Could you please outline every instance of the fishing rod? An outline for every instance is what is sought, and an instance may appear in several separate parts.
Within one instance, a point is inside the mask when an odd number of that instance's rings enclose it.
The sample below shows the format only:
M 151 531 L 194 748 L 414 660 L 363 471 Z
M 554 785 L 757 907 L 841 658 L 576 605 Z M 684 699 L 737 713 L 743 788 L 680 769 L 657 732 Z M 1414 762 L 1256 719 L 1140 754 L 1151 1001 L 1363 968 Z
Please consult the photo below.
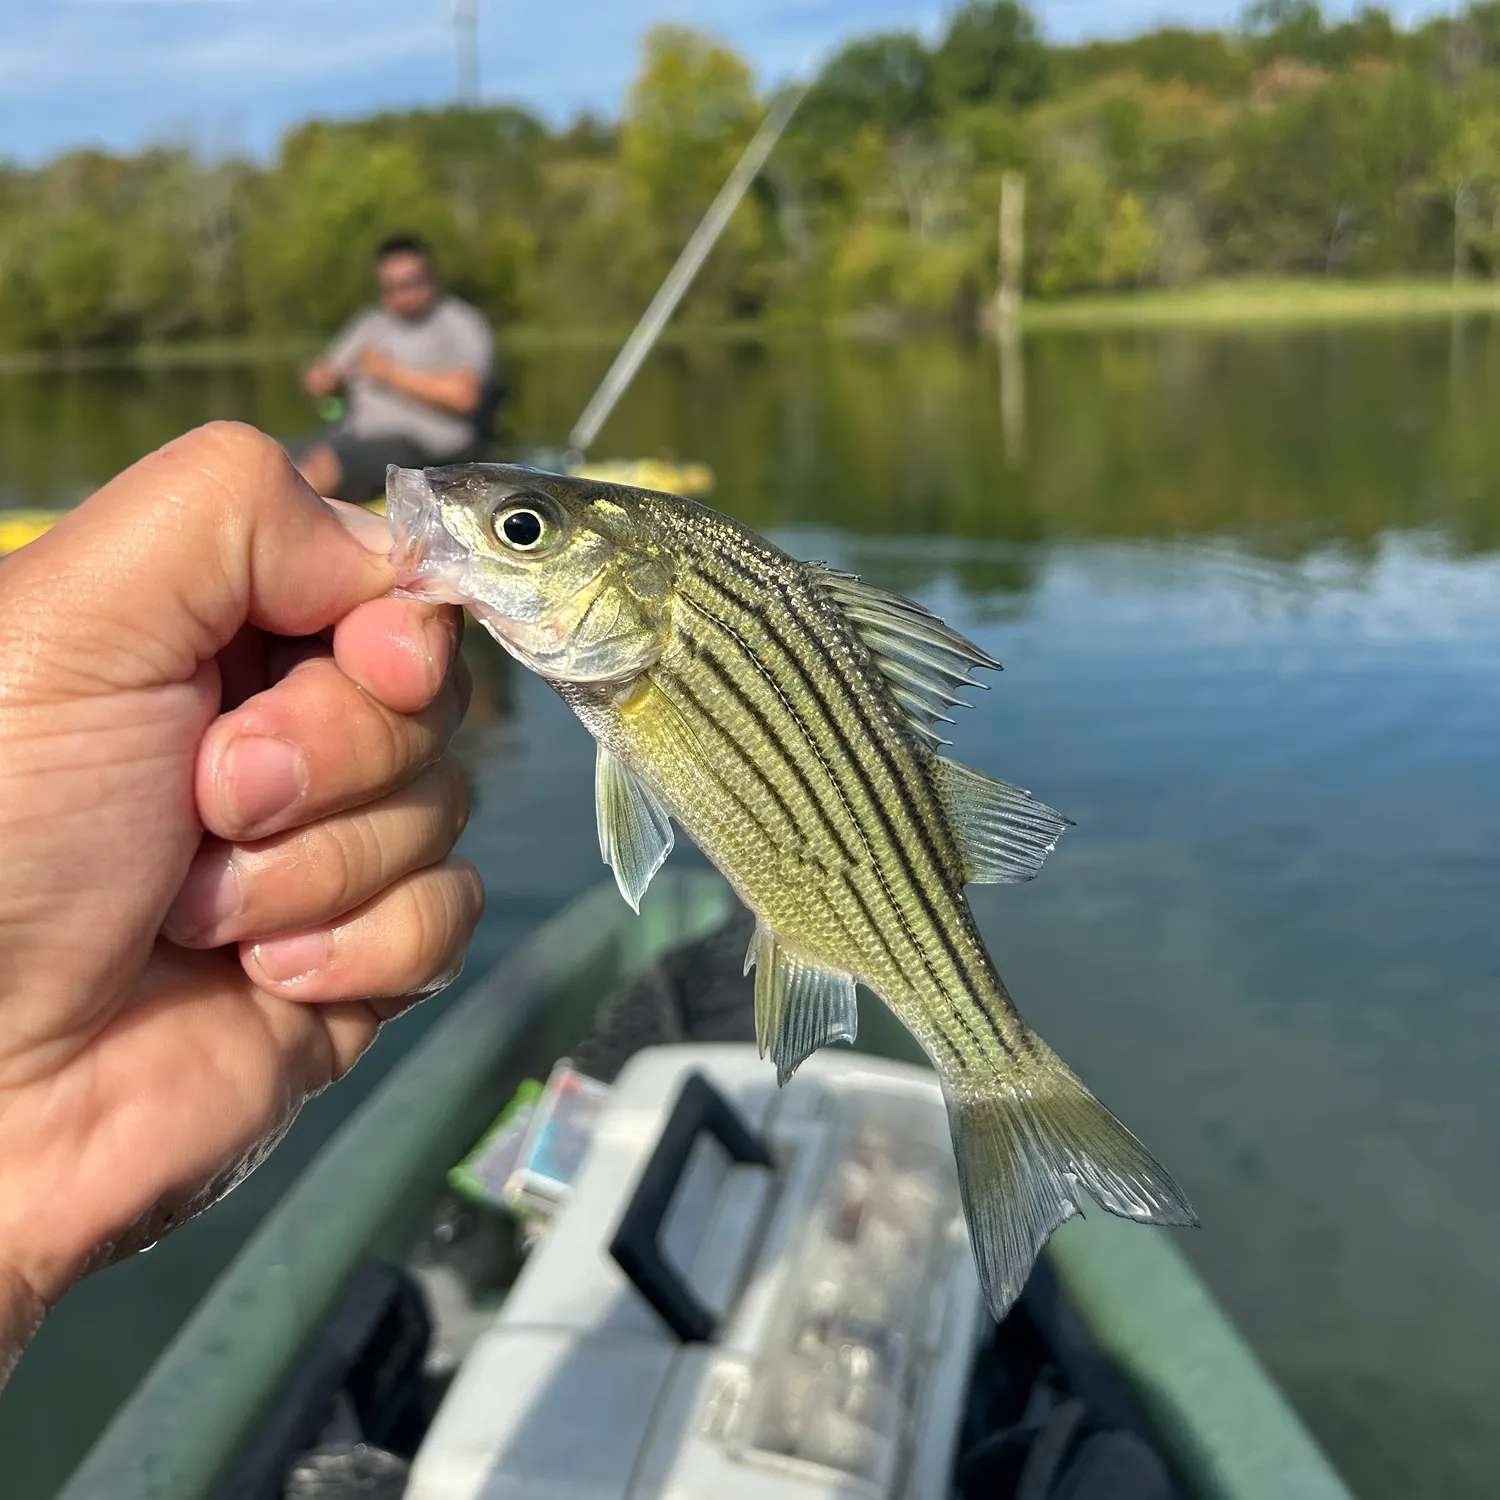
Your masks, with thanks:
M 773 104 L 611 366 L 569 435 L 569 465 L 579 463 L 630 383 L 804 98 L 809 85 L 799 82 L 786 86 Z

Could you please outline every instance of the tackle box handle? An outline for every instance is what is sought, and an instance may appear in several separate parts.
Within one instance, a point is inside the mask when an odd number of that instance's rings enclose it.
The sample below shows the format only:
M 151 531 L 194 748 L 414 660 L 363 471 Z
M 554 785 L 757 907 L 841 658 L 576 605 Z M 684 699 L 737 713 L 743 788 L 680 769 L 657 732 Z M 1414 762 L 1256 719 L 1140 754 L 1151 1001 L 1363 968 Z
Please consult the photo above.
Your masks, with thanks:
M 610 1255 L 681 1342 L 711 1342 L 717 1330 L 717 1318 L 661 1253 L 659 1241 L 661 1228 L 697 1137 L 706 1132 L 715 1138 L 734 1162 L 771 1168 L 774 1164 L 764 1140 L 732 1105 L 701 1073 L 693 1072 L 687 1078 L 609 1246 Z

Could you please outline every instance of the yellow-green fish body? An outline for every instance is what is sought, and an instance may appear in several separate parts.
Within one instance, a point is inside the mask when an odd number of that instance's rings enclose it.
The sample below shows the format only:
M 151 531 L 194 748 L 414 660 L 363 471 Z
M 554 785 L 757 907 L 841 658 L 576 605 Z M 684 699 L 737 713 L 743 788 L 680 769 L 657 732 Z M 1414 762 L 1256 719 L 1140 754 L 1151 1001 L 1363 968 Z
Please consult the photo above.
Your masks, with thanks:
M 864 984 L 896 1013 L 921 1044 L 944 1084 L 976 1264 L 997 1317 L 1011 1304 L 1049 1233 L 1077 1209 L 1082 1186 L 1111 1211 L 1148 1222 L 1195 1223 L 1190 1207 L 1167 1175 L 1019 1018 L 978 934 L 962 889 L 967 882 L 1031 879 L 1067 821 L 1023 792 L 941 757 L 936 729 L 973 667 L 999 665 L 920 606 L 823 567 L 794 560 L 730 519 L 683 499 L 494 464 L 391 473 L 389 512 L 399 531 L 397 555 L 408 587 L 466 603 L 509 651 L 550 681 L 596 739 L 600 849 L 633 906 L 671 847 L 674 819 L 724 874 L 759 922 L 746 963 L 756 965 L 756 1030 L 784 1082 L 814 1049 L 856 1033 L 855 983 Z

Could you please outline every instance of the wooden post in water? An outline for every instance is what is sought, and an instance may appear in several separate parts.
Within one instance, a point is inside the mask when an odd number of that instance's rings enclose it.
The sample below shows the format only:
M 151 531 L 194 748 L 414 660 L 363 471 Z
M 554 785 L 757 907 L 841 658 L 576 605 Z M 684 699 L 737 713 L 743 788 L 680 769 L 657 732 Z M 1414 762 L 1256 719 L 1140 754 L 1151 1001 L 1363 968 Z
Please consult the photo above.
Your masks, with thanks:
M 1018 171 L 1006 171 L 1002 179 L 999 219 L 999 288 L 997 298 L 997 313 L 1001 328 L 1017 319 L 1020 309 L 1024 247 L 1025 175 Z
M 1002 429 L 1007 465 L 1013 468 L 1025 460 L 1025 411 L 1024 366 L 1020 337 L 1020 313 L 1024 243 L 1025 175 L 1018 171 L 1008 171 L 1003 175 L 999 216 L 999 286 L 995 305 L 1000 363 L 1000 386 Z

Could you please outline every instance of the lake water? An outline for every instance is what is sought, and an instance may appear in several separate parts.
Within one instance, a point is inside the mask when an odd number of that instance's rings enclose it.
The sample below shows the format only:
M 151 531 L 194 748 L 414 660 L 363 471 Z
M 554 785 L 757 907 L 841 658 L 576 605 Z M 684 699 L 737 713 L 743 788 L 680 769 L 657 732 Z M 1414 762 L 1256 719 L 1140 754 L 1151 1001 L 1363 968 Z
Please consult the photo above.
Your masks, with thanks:
M 923 599 L 1001 659 L 1008 670 L 960 721 L 953 754 L 1026 786 L 1077 820 L 1035 884 L 971 893 L 997 963 L 1029 1019 L 1168 1165 L 1198 1206 L 1205 1228 L 1179 1239 L 1361 1496 L 1491 1496 L 1500 1462 L 1500 1110 L 1500 323 L 1264 333 L 1061 335 L 1030 339 L 1004 383 L 991 345 L 715 345 L 659 352 L 602 438 L 600 455 L 675 452 L 715 466 L 718 504 L 786 545 Z M 0 1471 L 12 1500 L 49 1496 L 183 1313 L 332 1128 L 441 1008 L 440 999 L 390 1029 L 350 1081 L 315 1103 L 268 1166 L 220 1207 L 157 1249 L 78 1288 L 44 1330 L 0 1405 Z M 550 692 L 480 641 L 469 642 L 481 686 L 461 743 L 479 798 L 464 847 L 485 873 L 491 904 L 470 972 L 498 956 L 563 901 L 601 878 L 589 801 L 592 743 Z M 156 442 L 207 416 L 238 415 L 290 436 L 308 425 L 290 368 L 272 365 L 211 373 L 0 378 L 0 504 L 67 504 Z M 609 357 L 578 350 L 516 360 L 516 429 L 531 442 L 559 442 Z

